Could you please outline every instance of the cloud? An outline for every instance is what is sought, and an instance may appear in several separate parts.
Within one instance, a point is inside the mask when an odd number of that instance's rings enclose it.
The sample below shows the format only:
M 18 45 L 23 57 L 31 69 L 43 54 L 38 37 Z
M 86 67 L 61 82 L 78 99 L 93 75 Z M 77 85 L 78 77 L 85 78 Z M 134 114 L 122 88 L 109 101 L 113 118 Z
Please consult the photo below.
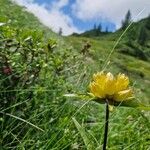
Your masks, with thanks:
M 82 20 L 87 21 L 93 19 L 105 19 L 113 22 L 116 24 L 117 28 L 120 27 L 121 23 L 121 21 L 124 17 L 126 13 L 130 8 L 131 11 L 133 20 L 141 19 L 142 18 L 148 16 L 148 15 L 150 12 L 150 1 L 148 0 L 108 0 L 76 0 L 74 4 L 72 5 L 73 13 L 76 17 Z M 144 10 L 137 18 L 136 16 L 144 9 Z
M 50 28 L 55 32 L 58 32 L 61 27 L 64 35 L 68 35 L 73 33 L 74 32 L 80 33 L 81 31 L 77 30 L 79 29 L 75 27 L 73 23 L 72 18 L 71 18 L 66 14 L 64 14 L 60 9 L 68 4 L 68 0 L 59 0 L 57 3 L 55 2 L 52 3 L 51 8 L 50 6 L 48 10 L 47 8 L 47 4 L 44 4 L 40 5 L 34 2 L 34 0 L 11 0 L 22 6 L 25 6 L 27 10 L 28 11 L 34 14 L 42 23 Z
M 58 0 L 60 1 L 55 1 L 51 4 L 53 5 L 52 8 L 59 9 L 67 5 L 68 5 L 69 1 L 70 0 Z

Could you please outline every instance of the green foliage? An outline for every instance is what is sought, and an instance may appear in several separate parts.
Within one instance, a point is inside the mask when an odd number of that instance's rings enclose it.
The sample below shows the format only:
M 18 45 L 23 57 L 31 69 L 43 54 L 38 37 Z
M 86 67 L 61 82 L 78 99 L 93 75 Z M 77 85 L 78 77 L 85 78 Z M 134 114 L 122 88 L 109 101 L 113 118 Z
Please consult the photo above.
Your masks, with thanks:
M 131 46 L 132 44 L 133 46 L 133 42 L 136 41 L 137 37 L 137 33 L 136 29 L 132 26 L 127 33 L 127 44 Z
M 3 27 L 0 31 L 0 38 L 1 36 L 0 45 L 1 50 L 0 57 L 0 70 L 1 74 L 0 78 L 1 82 L 1 91 L 5 91 L 1 93 L 1 109 L 5 109 L 6 105 L 8 107 L 14 103 L 16 102 L 16 94 L 18 94 L 12 91 L 27 89 L 31 86 L 32 86 L 36 83 L 39 76 L 40 71 L 44 64 L 44 60 L 42 61 L 40 60 L 46 56 L 46 54 L 43 49 L 42 41 L 43 40 L 38 37 L 42 37 L 41 35 L 33 32 L 33 33 L 24 30 L 22 35 L 20 31 L 12 29 L 8 26 L 5 27 Z M 27 98 L 31 96 L 31 93 L 27 96 L 26 94 Z M 11 99 L 12 103 L 8 100 Z M 28 36 L 32 34 L 34 35 L 32 36 Z M 3 106 L 4 104 L 5 102 L 5 107 Z M 17 37 L 19 38 L 14 38 Z
M 148 58 L 144 52 L 142 51 L 144 50 L 142 50 L 133 43 L 128 43 L 128 46 L 130 46 L 130 47 L 124 46 L 126 47 L 121 47 L 123 48 L 119 49 L 119 53 L 120 51 L 121 53 L 136 57 L 136 58 L 146 61 L 148 60 Z
M 78 71 L 77 70 L 82 68 L 82 61 L 83 57 L 78 56 L 73 52 L 71 48 L 65 49 L 57 49 L 58 44 L 54 39 L 50 39 L 45 41 L 43 33 L 31 30 L 23 30 L 12 28 L 6 25 L 0 28 L 0 38 L 1 36 L 0 45 L 1 50 L 0 57 L 0 72 L 1 70 L 0 77 L 1 86 L 0 99 L 0 117 L 2 121 L 0 125 L 1 129 L 1 141 L 2 148 L 6 149 L 13 148 L 17 149 L 21 148 L 25 148 L 31 149 L 37 146 L 42 147 L 48 149 L 53 147 L 56 148 L 61 149 L 61 147 L 70 147 L 71 143 L 71 138 L 74 133 L 67 135 L 65 130 L 61 129 L 63 125 L 64 127 L 68 124 L 68 120 L 65 119 L 68 114 L 73 114 L 73 109 L 67 108 L 67 104 L 65 104 L 65 100 L 62 96 L 64 93 L 72 91 L 72 86 L 78 81 L 74 81 L 74 78 Z M 39 139 L 44 141 L 51 134 L 50 140 L 46 142 L 38 143 Z M 30 139 L 37 141 L 34 146 L 30 143 Z M 60 138 L 60 142 L 55 142 Z M 21 140 L 24 144 L 19 144 Z M 40 131 L 44 130 L 44 134 Z M 52 128 L 48 129 L 50 125 Z
M 88 31 L 84 31 L 86 32 L 80 34 L 74 33 L 73 32 L 73 36 L 85 37 L 89 37 L 93 38 L 100 37 L 104 36 L 110 33 L 106 27 L 106 31 L 102 31 L 102 26 L 100 22 L 98 26 L 97 27 L 96 22 L 93 27 L 94 28 Z
M 15 4 L 10 0 L 1 0 L 0 3 L 0 22 L 5 23 L 10 26 L 16 28 L 23 29 L 21 30 L 28 29 L 26 30 L 32 29 L 30 30 L 40 31 L 44 33 L 43 36 L 47 38 L 50 37 L 56 37 L 58 36 L 47 27 L 45 26 L 41 23 L 39 21 L 34 15 L 28 12 L 27 12 L 25 7 L 22 7 L 18 6 Z
M 148 30 L 150 30 L 150 14 L 147 18 L 146 24 L 145 25 Z
M 44 48 L 44 45 L 42 33 L 28 30 L 22 30 L 14 29 L 8 26 L 3 26 L 0 30 L 0 81 L 1 85 L 0 90 L 0 110 L 1 118 L 3 121 L 0 126 L 1 126 L 2 136 L 1 143 L 6 149 L 5 144 L 11 143 L 7 147 L 16 146 L 18 142 L 12 137 L 10 137 L 10 133 L 4 134 L 13 130 L 13 135 L 16 134 L 17 138 L 22 139 L 25 135 L 29 127 L 25 127 L 22 131 L 22 126 L 19 121 L 21 121 L 27 124 L 32 125 L 33 128 L 37 126 L 26 120 L 30 117 L 31 113 L 35 108 L 35 101 L 32 99 L 35 95 L 35 90 L 34 90 L 37 86 L 42 86 L 41 76 L 43 71 L 40 69 L 45 68 L 46 64 L 47 53 Z M 51 43 L 51 48 L 55 46 Z M 11 123 L 11 126 L 8 125 Z
M 139 33 L 138 42 L 140 45 L 145 46 L 145 45 L 147 41 L 148 36 L 147 33 L 146 28 L 143 26 L 142 26 Z
M 94 145 L 93 147 L 91 141 L 87 135 L 88 134 L 84 131 L 84 127 L 81 126 L 75 118 L 72 118 L 73 121 L 75 125 L 82 137 L 85 144 L 87 150 L 88 150 L 94 149 Z

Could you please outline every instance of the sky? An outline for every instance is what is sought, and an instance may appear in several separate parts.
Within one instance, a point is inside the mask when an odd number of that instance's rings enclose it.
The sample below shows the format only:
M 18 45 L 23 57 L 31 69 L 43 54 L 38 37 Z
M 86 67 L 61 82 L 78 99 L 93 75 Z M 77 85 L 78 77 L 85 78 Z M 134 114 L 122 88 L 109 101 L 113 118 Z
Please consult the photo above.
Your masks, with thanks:
M 122 20 L 124 19 L 125 15 L 129 9 L 130 9 L 132 16 L 132 21 L 136 21 L 142 18 L 147 17 L 150 13 L 150 0 L 11 0 L 14 2 L 18 4 L 18 5 L 25 6 L 27 11 L 28 11 L 34 14 L 42 23 L 50 28 L 55 32 L 58 32 L 61 27 L 62 29 L 63 35 L 69 35 L 73 33 L 81 33 L 87 30 L 89 30 L 93 28 L 94 24 L 98 25 L 101 24 L 102 26 L 102 30 L 106 31 L 105 30 L 107 27 L 109 31 L 114 31 L 119 28 L 120 28 Z

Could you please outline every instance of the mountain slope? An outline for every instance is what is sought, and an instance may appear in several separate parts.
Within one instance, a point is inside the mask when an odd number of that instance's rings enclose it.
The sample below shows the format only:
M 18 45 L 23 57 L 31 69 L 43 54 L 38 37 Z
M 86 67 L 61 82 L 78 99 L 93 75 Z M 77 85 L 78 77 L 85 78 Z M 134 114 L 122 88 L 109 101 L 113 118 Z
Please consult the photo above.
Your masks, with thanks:
M 38 149 L 45 150 L 65 150 L 86 149 L 90 146 L 91 149 L 100 149 L 103 144 L 103 131 L 105 122 L 104 118 L 105 112 L 105 106 L 95 102 L 91 102 L 88 96 L 89 88 L 89 83 L 91 82 L 93 73 L 104 70 L 113 74 L 124 73 L 129 76 L 131 82 L 130 85 L 134 90 L 135 101 L 140 102 L 145 105 L 149 105 L 150 89 L 150 65 L 149 60 L 145 60 L 131 54 L 123 53 L 122 49 L 136 51 L 136 47 L 145 48 L 145 46 L 139 46 L 135 40 L 132 44 L 132 48 L 128 43 L 124 36 L 114 49 L 113 47 L 122 32 L 117 32 L 110 36 L 109 35 L 98 38 L 74 37 L 75 36 L 63 37 L 57 36 L 44 26 L 31 14 L 27 12 L 22 8 L 13 4 L 3 0 L 0 6 L 1 22 L 7 22 L 8 25 L 0 26 L 0 116 L 0 128 L 1 132 L 0 145 L 0 149 L 9 150 L 31 149 L 32 150 Z M 110 114 L 110 125 L 108 145 L 107 147 L 111 150 L 133 149 L 134 150 L 138 149 L 145 150 L 149 149 L 149 113 L 145 111 L 125 107 L 117 106 Z M 74 93 L 79 93 L 79 97 L 75 98 L 63 96 Z M 61 41 L 61 45 L 56 43 Z M 55 36 L 55 40 L 51 37 Z M 75 124 L 73 120 L 77 120 Z M 25 16 L 25 21 L 23 20 Z
M 47 27 L 45 26 L 41 23 L 39 21 L 34 15 L 26 11 L 27 10 L 23 7 L 18 6 L 14 3 L 9 0 L 1 0 L 0 3 L 0 8 L 1 6 L 0 13 L 0 22 L 2 22 L 8 24 L 10 26 L 21 29 L 29 29 L 36 30 L 44 32 L 44 35 L 47 37 L 56 37 L 56 34 L 51 30 Z
M 67 39 L 74 47 L 75 48 L 81 52 L 84 48 L 87 43 L 91 46 L 88 50 L 87 48 L 88 57 L 92 57 L 93 60 L 97 65 L 99 69 L 95 68 L 98 70 L 101 70 L 106 62 L 109 63 L 107 69 L 116 72 L 120 71 L 130 75 L 133 79 L 133 82 L 135 79 L 137 88 L 139 88 L 143 89 L 143 84 L 144 86 L 145 87 L 149 87 L 150 85 L 150 53 L 149 44 L 150 40 L 148 38 L 146 45 L 140 45 L 137 41 L 140 29 L 148 20 L 150 18 L 145 18 L 138 22 L 133 24 L 129 29 L 123 36 L 119 41 L 119 42 L 115 47 L 115 49 L 113 49 L 114 46 L 121 35 L 122 35 L 123 31 L 119 30 L 114 33 L 110 33 L 106 35 L 94 37 L 85 37 L 84 34 L 77 36 L 72 35 Z M 146 101 L 148 100 L 150 95 L 149 96 L 150 91 L 149 88 L 144 88 L 144 96 Z M 147 33 L 149 37 L 150 35 L 150 31 L 147 27 Z M 133 39 L 131 37 L 131 42 L 130 40 L 129 42 L 130 36 L 134 36 Z M 133 30 L 135 30 L 136 34 L 133 33 Z
M 90 67 L 91 72 L 89 74 L 102 70 L 107 62 L 107 71 L 112 70 L 111 71 L 116 73 L 120 71 L 130 75 L 133 80 L 137 81 L 137 88 L 142 89 L 144 84 L 144 87 L 148 87 L 150 85 L 149 80 L 150 82 L 150 76 L 149 53 L 149 46 L 142 46 L 138 45 L 136 40 L 132 40 L 132 46 L 128 44 L 128 35 L 132 35 L 132 29 L 136 30 L 140 28 L 148 19 L 144 19 L 138 22 L 133 24 L 132 28 L 129 29 L 121 39 L 112 52 L 112 50 L 117 40 L 123 31 L 120 30 L 114 33 L 110 33 L 106 35 L 99 37 L 95 38 L 77 37 L 72 36 L 66 37 L 61 38 L 39 22 L 38 19 L 31 14 L 27 12 L 23 8 L 12 3 L 8 0 L 4 1 L 0 1 L 1 6 L 0 13 L 0 22 L 6 22 L 10 26 L 16 28 L 22 29 L 22 30 L 26 29 L 44 32 L 43 36 L 44 35 L 46 39 L 53 37 L 59 41 L 61 40 L 61 44 L 56 48 L 63 52 L 64 49 L 67 49 L 68 51 L 72 51 L 72 55 L 75 57 L 74 55 L 85 57 L 85 67 Z M 147 101 L 149 96 L 150 90 L 149 88 L 145 88 L 145 92 L 141 94 L 143 94 L 143 99 Z M 86 48 L 87 42 L 88 44 L 90 48 Z M 149 28 L 147 32 L 149 35 Z M 138 35 L 138 31 L 137 33 L 134 35 Z M 80 61 L 76 63 L 80 63 Z
M 112 32 L 100 31 L 97 29 L 92 29 L 90 30 L 89 30 L 79 34 L 75 33 L 73 33 L 73 36 L 83 37 L 98 38 L 96 39 L 101 38 L 107 37 L 105 38 L 113 38 L 111 39 L 116 38 L 117 38 L 122 31 L 123 33 L 122 29 L 116 30 L 118 31 Z M 137 32 L 133 33 L 136 34 L 133 36 L 138 36 L 138 33 L 141 27 L 145 24 L 147 24 L 148 32 L 150 32 L 149 30 L 150 30 L 149 24 L 150 20 L 150 16 L 146 17 L 148 18 L 141 19 L 141 20 L 137 22 L 133 22 L 129 29 L 129 31 L 135 30 Z M 148 33 L 149 34 L 150 36 L 150 33 Z M 124 38 L 126 37 L 125 35 Z
M 104 41 L 102 40 L 109 41 L 113 41 L 117 40 L 120 36 L 122 37 L 120 40 L 118 45 L 117 46 L 117 51 L 118 51 L 127 55 L 133 56 L 143 60 L 150 60 L 150 22 L 150 17 L 147 17 L 137 22 L 133 22 L 126 32 L 123 31 L 125 30 L 120 29 L 113 33 L 103 32 L 98 32 L 100 33 L 96 35 L 97 31 L 96 29 L 94 30 L 87 31 L 81 34 L 74 34 L 71 36 L 80 37 L 85 37 L 97 40 Z M 123 33 L 123 37 L 122 35 Z

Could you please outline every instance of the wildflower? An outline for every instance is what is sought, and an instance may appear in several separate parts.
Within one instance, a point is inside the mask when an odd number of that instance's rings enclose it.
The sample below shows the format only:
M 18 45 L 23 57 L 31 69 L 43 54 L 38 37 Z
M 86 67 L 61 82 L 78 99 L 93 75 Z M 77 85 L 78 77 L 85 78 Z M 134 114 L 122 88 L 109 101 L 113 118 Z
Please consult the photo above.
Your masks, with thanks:
M 110 72 L 108 73 L 100 72 L 98 73 L 93 75 L 93 80 L 90 84 L 90 93 L 94 96 L 98 98 L 106 99 L 119 102 L 120 101 L 128 100 L 132 98 L 133 96 L 133 91 L 132 89 L 128 87 L 129 83 L 129 78 L 123 74 L 118 74 L 117 77 L 114 77 Z
M 6 75 L 10 75 L 12 72 L 11 68 L 8 66 L 4 66 L 3 69 L 3 73 Z

